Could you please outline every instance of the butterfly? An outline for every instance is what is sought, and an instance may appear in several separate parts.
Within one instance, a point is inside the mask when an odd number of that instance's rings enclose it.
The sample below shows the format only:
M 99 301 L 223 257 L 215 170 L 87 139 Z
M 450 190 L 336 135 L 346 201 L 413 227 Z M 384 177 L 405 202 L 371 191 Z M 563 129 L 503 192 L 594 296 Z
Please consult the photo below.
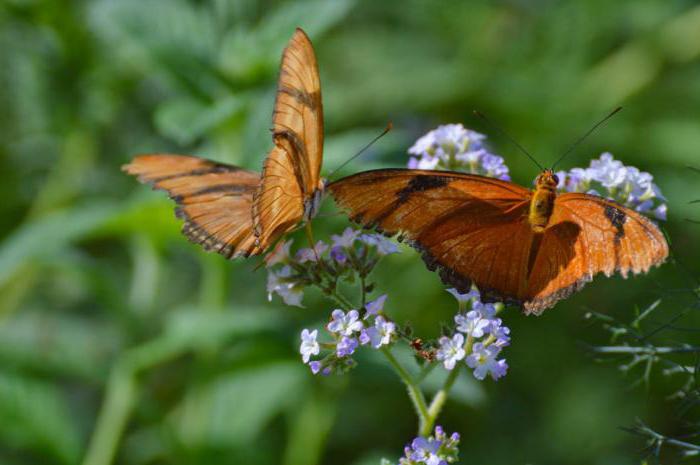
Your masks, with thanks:
M 558 179 L 552 170 L 545 169 L 536 179 L 534 191 L 507 181 L 476 175 L 445 171 L 402 169 L 383 169 L 358 173 L 329 184 L 327 188 L 338 204 L 348 211 L 351 220 L 390 236 L 397 234 L 420 251 L 429 269 L 438 271 L 443 282 L 465 294 L 475 283 L 485 301 L 502 301 L 519 306 L 527 313 L 538 314 L 580 289 L 599 272 L 609 276 L 617 271 L 624 276 L 645 272 L 664 261 L 668 254 L 668 245 L 660 229 L 643 215 L 605 198 L 583 193 L 556 194 Z
M 298 27 L 283 52 L 272 121 L 272 137 L 274 145 L 266 157 L 261 174 L 230 165 L 192 156 L 165 154 L 152 154 L 140 155 L 123 167 L 124 172 L 137 176 L 140 182 L 151 184 L 153 188 L 166 191 L 176 204 L 176 216 L 184 220 L 182 232 L 190 241 L 200 244 L 208 251 L 215 251 L 229 258 L 246 257 L 263 253 L 282 236 L 296 228 L 299 223 L 309 221 L 317 212 L 323 192 L 323 181 L 320 177 L 323 146 L 323 114 L 318 66 L 312 43 L 304 31 Z

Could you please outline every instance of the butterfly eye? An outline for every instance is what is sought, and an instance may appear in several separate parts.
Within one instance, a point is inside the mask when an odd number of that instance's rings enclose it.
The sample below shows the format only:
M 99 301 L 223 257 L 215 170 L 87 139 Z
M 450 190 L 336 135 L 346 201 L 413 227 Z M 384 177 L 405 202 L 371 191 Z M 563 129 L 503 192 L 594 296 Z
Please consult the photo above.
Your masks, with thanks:
M 559 177 L 555 174 L 552 176 L 555 183 L 558 184 L 559 184 Z

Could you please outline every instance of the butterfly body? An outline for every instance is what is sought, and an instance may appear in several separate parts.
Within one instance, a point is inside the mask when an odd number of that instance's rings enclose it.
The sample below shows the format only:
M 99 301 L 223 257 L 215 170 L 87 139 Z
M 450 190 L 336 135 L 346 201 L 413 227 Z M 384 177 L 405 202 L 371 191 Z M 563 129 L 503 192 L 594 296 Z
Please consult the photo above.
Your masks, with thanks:
M 599 272 L 609 276 L 618 271 L 623 276 L 645 272 L 664 261 L 668 254 L 668 246 L 663 235 L 656 225 L 642 215 L 610 200 L 583 193 L 556 193 L 557 179 L 552 171 L 545 171 L 537 178 L 534 190 L 501 180 L 458 172 L 403 169 L 385 169 L 359 173 L 329 184 L 328 189 L 340 206 L 348 210 L 350 218 L 366 227 L 375 229 L 390 237 L 397 234 L 421 252 L 429 269 L 438 271 L 442 281 L 466 293 L 474 283 L 487 301 L 503 301 L 520 306 L 528 313 L 539 313 L 579 290 Z
M 544 231 L 548 223 L 554 209 L 554 205 L 556 198 L 556 189 L 558 182 L 557 176 L 550 170 L 544 170 L 537 178 L 535 183 L 536 187 L 533 192 L 528 215 L 529 222 L 534 232 L 540 233 Z

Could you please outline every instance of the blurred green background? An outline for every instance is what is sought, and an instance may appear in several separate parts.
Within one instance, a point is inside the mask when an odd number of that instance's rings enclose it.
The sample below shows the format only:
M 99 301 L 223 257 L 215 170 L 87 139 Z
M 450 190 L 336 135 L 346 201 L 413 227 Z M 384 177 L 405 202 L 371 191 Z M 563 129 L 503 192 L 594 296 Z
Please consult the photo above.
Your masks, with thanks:
M 563 169 L 584 165 L 607 149 L 624 162 L 651 172 L 669 201 L 669 220 L 665 225 L 678 258 L 642 277 L 601 279 L 539 318 L 506 312 L 514 341 L 505 353 L 511 369 L 500 382 L 460 379 L 439 423 L 463 436 L 461 464 L 639 464 L 642 441 L 620 429 L 640 418 L 671 435 L 680 423 L 668 396 L 674 383 L 655 372 L 649 385 L 634 386 L 638 374 L 620 375 L 616 363 L 598 364 L 580 343 L 605 343 L 606 335 L 583 318 L 590 309 L 625 319 L 661 297 L 658 322 L 673 318 L 689 304 L 688 290 L 700 256 L 699 233 L 700 207 L 689 202 L 700 197 L 700 175 L 686 167 L 700 167 L 700 6 L 694 1 L 508 1 L 328 0 L 322 1 L 186 0 L 3 0 L 0 11 L 0 464 L 80 464 L 90 447 L 89 464 L 107 463 L 113 450 L 119 464 L 377 464 L 379 457 L 398 458 L 417 426 L 402 384 L 381 358 L 362 353 L 358 369 L 343 377 L 313 378 L 298 358 L 300 328 L 322 324 L 332 306 L 316 293 L 307 293 L 305 310 L 266 301 L 264 269 L 255 271 L 257 260 L 230 262 L 200 250 L 183 239 L 169 201 L 120 172 L 120 166 L 139 152 L 189 153 L 258 169 L 270 143 L 269 128 L 280 52 L 296 26 L 304 27 L 315 44 L 321 71 L 327 133 L 324 172 L 329 173 L 392 120 L 396 129 L 344 172 L 406 164 L 406 149 L 421 134 L 441 123 L 457 122 L 490 135 L 490 147 L 505 157 L 515 181 L 528 186 L 538 170 L 509 144 L 471 115 L 475 107 L 497 121 L 544 163 L 549 163 L 593 123 L 619 104 L 626 108 L 565 161 Z M 435 337 L 456 310 L 453 300 L 412 250 L 384 261 L 374 278 L 390 295 L 387 311 L 400 322 L 410 321 L 422 337 Z M 321 239 L 347 225 L 328 200 L 314 227 Z M 664 332 L 669 342 L 692 341 L 697 332 Z M 677 326 L 698 328 L 697 311 L 684 313 Z

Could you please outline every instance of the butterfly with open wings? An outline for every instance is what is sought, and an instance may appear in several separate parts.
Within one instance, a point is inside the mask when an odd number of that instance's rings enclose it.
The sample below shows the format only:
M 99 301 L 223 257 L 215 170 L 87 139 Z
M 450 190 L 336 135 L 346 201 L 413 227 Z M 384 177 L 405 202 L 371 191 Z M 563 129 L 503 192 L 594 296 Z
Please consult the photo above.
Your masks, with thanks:
M 122 169 L 155 188 L 166 191 L 177 204 L 176 215 L 185 221 L 182 232 L 190 241 L 200 244 L 207 250 L 217 252 L 229 258 L 262 254 L 281 237 L 296 228 L 299 223 L 310 220 L 317 212 L 324 184 L 320 176 L 323 147 L 323 113 L 319 73 L 315 54 L 310 40 L 302 29 L 298 28 L 283 52 L 273 116 L 272 138 L 274 145 L 264 161 L 262 174 L 237 167 L 192 156 L 165 154 L 153 154 L 139 155 Z
M 398 235 L 420 251 L 429 269 L 438 271 L 443 281 L 464 293 L 475 283 L 486 301 L 502 301 L 520 306 L 528 313 L 538 314 L 580 289 L 598 273 L 611 274 L 618 272 L 625 276 L 645 272 L 664 261 L 668 254 L 668 246 L 662 233 L 654 223 L 639 213 L 602 197 L 581 193 L 556 194 L 558 179 L 552 170 L 546 169 L 537 177 L 534 191 L 503 180 L 458 172 L 408 169 L 382 169 L 355 174 L 330 184 L 327 189 L 352 220 L 389 236 Z

